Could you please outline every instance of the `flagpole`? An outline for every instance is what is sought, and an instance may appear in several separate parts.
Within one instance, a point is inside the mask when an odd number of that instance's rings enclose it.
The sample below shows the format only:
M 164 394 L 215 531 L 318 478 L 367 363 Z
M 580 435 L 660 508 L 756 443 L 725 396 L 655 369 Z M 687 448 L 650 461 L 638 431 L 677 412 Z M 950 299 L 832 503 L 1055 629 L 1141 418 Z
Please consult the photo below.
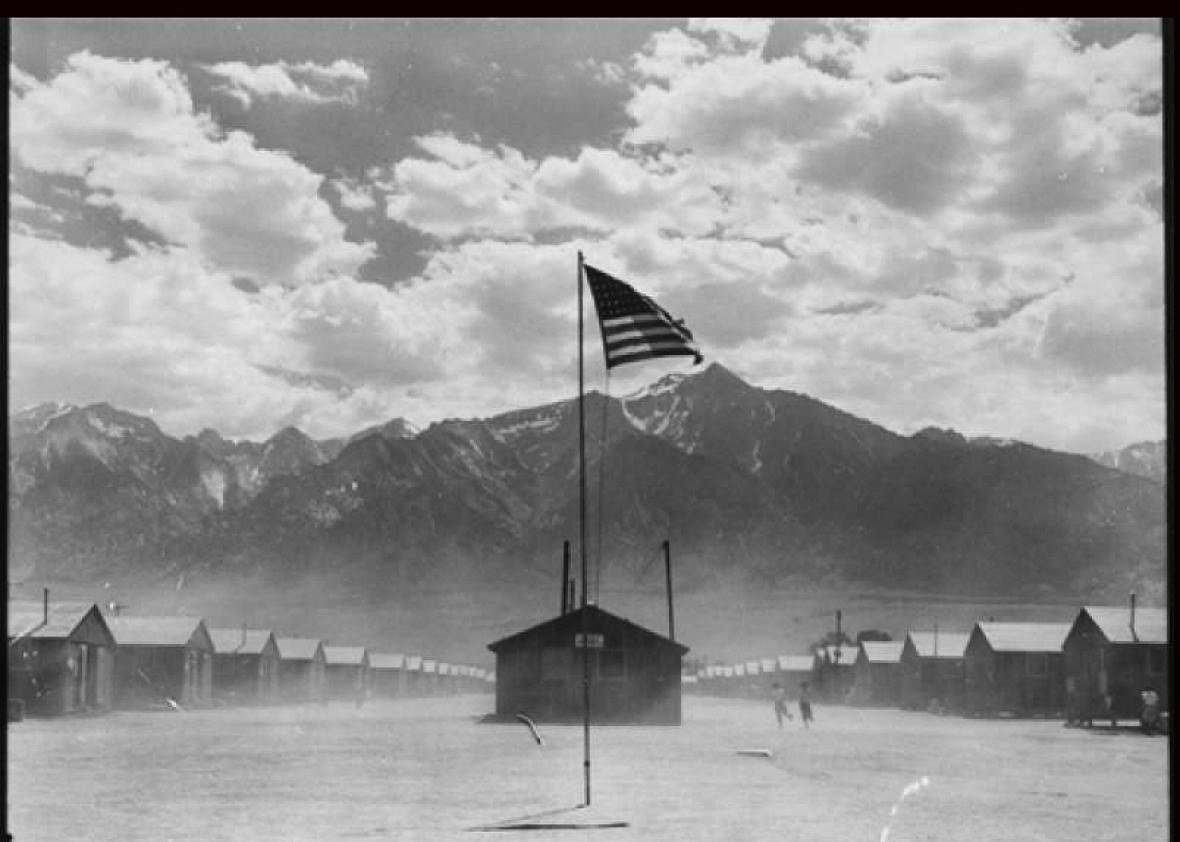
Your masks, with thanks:
M 578 365 L 579 395 L 578 400 L 579 422 L 579 514 L 581 569 L 581 626 L 583 673 L 583 703 L 584 783 L 585 807 L 591 804 L 590 772 L 590 690 L 588 608 L 587 595 L 586 500 L 585 439 L 583 317 L 583 253 L 578 250 Z

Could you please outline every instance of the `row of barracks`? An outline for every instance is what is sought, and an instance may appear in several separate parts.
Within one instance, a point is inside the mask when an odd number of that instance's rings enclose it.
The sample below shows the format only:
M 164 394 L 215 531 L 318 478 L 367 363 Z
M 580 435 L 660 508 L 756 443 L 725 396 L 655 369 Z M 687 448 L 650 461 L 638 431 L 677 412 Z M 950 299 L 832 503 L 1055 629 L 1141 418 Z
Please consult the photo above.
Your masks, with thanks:
M 10 720 L 25 715 L 48 716 L 115 709 L 173 708 L 412 697 L 488 692 L 495 676 L 488 670 L 420 656 L 369 651 L 365 646 L 337 646 L 313 637 L 278 636 L 271 630 L 246 628 L 211 628 L 199 617 L 107 615 L 94 603 L 50 602 L 47 594 L 43 602 L 8 602 L 8 692 Z
M 908 632 L 902 641 L 863 641 L 856 646 L 822 647 L 810 655 L 785 655 L 710 666 L 682 678 L 687 691 L 712 695 L 767 698 L 776 683 L 794 693 L 806 681 L 817 699 L 828 702 L 957 712 L 969 715 L 1064 716 L 1072 720 L 1134 719 L 1141 710 L 1140 691 L 1151 686 L 1160 696 L 1162 710 L 1169 710 L 1170 658 L 1166 609 L 1125 607 L 1081 606 L 1072 623 L 1022 622 L 979 622 L 968 632 Z

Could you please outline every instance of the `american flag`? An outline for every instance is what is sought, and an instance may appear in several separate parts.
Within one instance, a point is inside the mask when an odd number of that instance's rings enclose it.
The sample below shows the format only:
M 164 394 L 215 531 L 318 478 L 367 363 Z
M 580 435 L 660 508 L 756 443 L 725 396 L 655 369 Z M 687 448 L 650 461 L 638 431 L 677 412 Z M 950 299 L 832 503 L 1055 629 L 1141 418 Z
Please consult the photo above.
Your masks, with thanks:
M 624 282 L 586 264 L 585 271 L 598 313 L 603 339 L 607 368 L 656 357 L 669 356 L 693 356 L 695 365 L 703 360 L 691 333 L 681 320 L 676 320 L 650 298 L 640 293 Z

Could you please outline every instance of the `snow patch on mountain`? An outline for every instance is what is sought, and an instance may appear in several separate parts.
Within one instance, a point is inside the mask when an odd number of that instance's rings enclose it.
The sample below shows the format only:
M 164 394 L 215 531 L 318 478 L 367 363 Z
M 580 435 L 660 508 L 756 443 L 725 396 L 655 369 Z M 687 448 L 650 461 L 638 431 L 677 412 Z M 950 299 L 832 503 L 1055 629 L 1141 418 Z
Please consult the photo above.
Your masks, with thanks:
M 535 433 L 544 434 L 552 431 L 559 426 L 565 415 L 565 407 L 559 406 L 527 416 L 518 421 L 507 422 L 488 426 L 494 436 L 502 442 L 509 443 L 527 433 Z M 513 413 L 513 417 L 521 413 Z
M 224 508 L 227 483 L 224 475 L 220 470 L 204 468 L 200 472 L 200 478 L 202 486 L 208 495 L 215 501 L 219 509 Z
M 691 429 L 689 423 L 692 416 L 692 402 L 676 390 L 675 386 L 687 378 L 683 375 L 669 376 L 658 382 L 672 385 L 649 393 L 637 394 L 620 401 L 622 413 L 627 421 L 640 432 L 661 438 L 690 454 L 696 452 L 700 446 L 698 434 Z M 652 407 L 645 413 L 643 407 L 649 403 Z
M 62 458 L 66 457 L 72 445 L 84 451 L 105 465 L 111 466 L 117 457 L 118 452 L 115 444 L 105 437 L 79 436 L 68 430 L 51 429 L 46 431 L 46 436 L 41 455 L 44 463 L 49 464 L 51 457 Z
M 635 401 L 647 398 L 654 398 L 670 393 L 674 393 L 679 387 L 690 375 L 678 372 L 674 372 L 663 377 L 653 383 L 643 387 L 633 393 L 622 398 L 623 402 Z
M 68 414 L 76 410 L 77 406 L 72 404 L 55 401 L 29 406 L 19 411 L 12 419 L 16 422 L 24 422 L 29 424 L 32 432 L 40 433 L 55 419 Z
M 88 412 L 86 417 L 90 426 L 108 438 L 124 438 L 134 433 L 134 429 L 130 427 L 111 421 L 106 420 L 95 414 Z

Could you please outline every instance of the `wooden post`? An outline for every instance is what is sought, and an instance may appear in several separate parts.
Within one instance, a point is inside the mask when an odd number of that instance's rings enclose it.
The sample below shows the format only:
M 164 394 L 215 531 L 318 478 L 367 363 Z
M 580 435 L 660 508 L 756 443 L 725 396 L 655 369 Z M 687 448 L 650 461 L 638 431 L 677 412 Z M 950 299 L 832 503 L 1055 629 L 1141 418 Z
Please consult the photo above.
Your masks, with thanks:
M 567 613 L 570 607 L 569 596 L 570 592 L 569 585 L 570 551 L 570 543 L 568 540 L 563 542 L 563 570 L 561 582 L 561 616 Z
M 588 591 L 587 560 L 585 438 L 583 311 L 583 256 L 580 250 L 578 254 L 577 295 L 578 317 L 578 370 L 579 392 L 578 404 L 579 420 L 579 516 L 581 568 L 581 612 L 584 715 L 583 719 L 584 775 L 585 807 L 591 804 L 590 767 L 590 675 L 589 660 L 590 656 L 587 595 Z
M 669 640 L 675 640 L 674 625 L 673 591 L 670 552 L 670 542 L 666 538 L 663 542 L 663 547 L 665 559 L 666 575 L 666 584 L 668 608 L 669 636 Z

